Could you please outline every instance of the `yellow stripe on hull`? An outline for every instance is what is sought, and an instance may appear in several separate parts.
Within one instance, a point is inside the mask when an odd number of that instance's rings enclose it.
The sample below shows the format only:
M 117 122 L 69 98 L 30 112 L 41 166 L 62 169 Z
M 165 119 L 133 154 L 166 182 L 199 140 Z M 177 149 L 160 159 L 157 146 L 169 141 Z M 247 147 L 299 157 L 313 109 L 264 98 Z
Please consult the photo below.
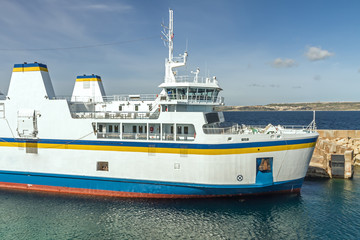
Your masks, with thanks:
M 63 149 L 84 150 L 107 151 L 135 152 L 165 153 L 176 154 L 185 154 L 208 155 L 224 155 L 241 154 L 256 153 L 269 152 L 289 150 L 294 150 L 298 149 L 311 148 L 315 146 L 316 142 L 308 143 L 288 145 L 273 146 L 261 147 L 245 148 L 227 149 L 198 149 L 166 148 L 160 148 L 138 147 L 112 146 L 91 145 L 59 144 L 51 144 L 39 143 L 37 148 L 50 149 Z M 25 144 L 20 143 L 2 142 L 0 146 L 7 147 L 24 147 Z

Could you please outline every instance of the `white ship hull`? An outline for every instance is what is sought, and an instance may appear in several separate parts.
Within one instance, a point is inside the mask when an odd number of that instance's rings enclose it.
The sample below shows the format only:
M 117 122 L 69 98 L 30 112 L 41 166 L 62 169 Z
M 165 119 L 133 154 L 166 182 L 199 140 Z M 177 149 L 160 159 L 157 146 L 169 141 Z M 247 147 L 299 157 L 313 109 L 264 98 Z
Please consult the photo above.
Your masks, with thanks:
M 139 197 L 162 197 L 169 198 L 229 196 L 248 194 L 256 194 L 283 191 L 299 191 L 307 170 L 316 139 L 316 134 L 310 138 L 294 140 L 237 144 L 235 150 L 233 144 L 221 145 L 221 149 L 225 149 L 230 152 L 245 152 L 240 154 L 213 154 L 209 153 L 220 146 L 215 145 L 204 148 L 204 144 L 187 144 L 187 152 L 171 143 L 161 143 L 161 148 L 148 152 L 143 142 L 102 141 L 64 141 L 38 140 L 38 154 L 26 154 L 22 141 L 11 139 L 3 139 L 1 151 L 0 166 L 0 187 L 7 187 L 62 192 L 102 195 Z M 264 157 L 273 159 L 270 180 L 259 175 L 256 160 Z M 96 166 L 97 161 L 108 161 L 109 172 L 97 171 Z M 136 146 L 129 152 L 121 150 L 127 145 Z M 201 154 L 192 154 L 193 146 Z M 163 153 L 170 151 L 179 153 Z M 284 149 L 279 152 L 275 149 Z M 107 147 L 106 151 L 100 150 Z M 151 145 L 157 143 L 145 143 Z

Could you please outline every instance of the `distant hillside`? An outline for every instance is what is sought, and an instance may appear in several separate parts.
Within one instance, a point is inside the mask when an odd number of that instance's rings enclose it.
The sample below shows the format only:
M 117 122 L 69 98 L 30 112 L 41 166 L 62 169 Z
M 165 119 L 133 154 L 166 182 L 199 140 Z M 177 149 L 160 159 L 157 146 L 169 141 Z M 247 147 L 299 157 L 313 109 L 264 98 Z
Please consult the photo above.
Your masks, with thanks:
M 215 109 L 221 111 L 314 111 L 312 110 L 321 111 L 360 111 L 360 102 L 318 102 L 314 103 L 292 103 L 270 104 L 266 105 L 246 106 L 220 106 Z

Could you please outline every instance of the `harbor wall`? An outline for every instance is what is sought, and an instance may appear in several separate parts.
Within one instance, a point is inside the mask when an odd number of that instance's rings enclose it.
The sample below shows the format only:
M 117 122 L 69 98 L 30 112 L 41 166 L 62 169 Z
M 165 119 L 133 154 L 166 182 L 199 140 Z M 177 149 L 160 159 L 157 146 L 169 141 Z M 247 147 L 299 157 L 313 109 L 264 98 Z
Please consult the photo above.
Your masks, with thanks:
M 316 177 L 333 178 L 331 177 L 350 178 L 353 176 L 353 171 L 354 165 L 360 165 L 360 130 L 318 130 L 319 136 L 307 174 L 307 177 Z

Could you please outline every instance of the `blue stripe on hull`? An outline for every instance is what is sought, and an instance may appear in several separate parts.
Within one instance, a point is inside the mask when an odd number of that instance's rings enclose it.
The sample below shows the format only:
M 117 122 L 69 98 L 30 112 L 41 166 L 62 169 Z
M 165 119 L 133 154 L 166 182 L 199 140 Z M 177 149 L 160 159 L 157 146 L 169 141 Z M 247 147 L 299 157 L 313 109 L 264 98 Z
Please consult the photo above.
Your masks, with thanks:
M 0 171 L 0 182 L 41 185 L 43 186 L 64 187 L 86 189 L 124 192 L 150 194 L 157 194 L 207 196 L 218 196 L 252 194 L 256 194 L 279 191 L 283 191 L 301 188 L 304 178 L 289 181 L 277 182 L 270 185 L 257 184 L 247 185 L 216 185 L 202 184 L 180 183 L 154 181 L 138 180 L 111 178 L 91 177 L 71 175 L 49 174 L 24 172 Z

